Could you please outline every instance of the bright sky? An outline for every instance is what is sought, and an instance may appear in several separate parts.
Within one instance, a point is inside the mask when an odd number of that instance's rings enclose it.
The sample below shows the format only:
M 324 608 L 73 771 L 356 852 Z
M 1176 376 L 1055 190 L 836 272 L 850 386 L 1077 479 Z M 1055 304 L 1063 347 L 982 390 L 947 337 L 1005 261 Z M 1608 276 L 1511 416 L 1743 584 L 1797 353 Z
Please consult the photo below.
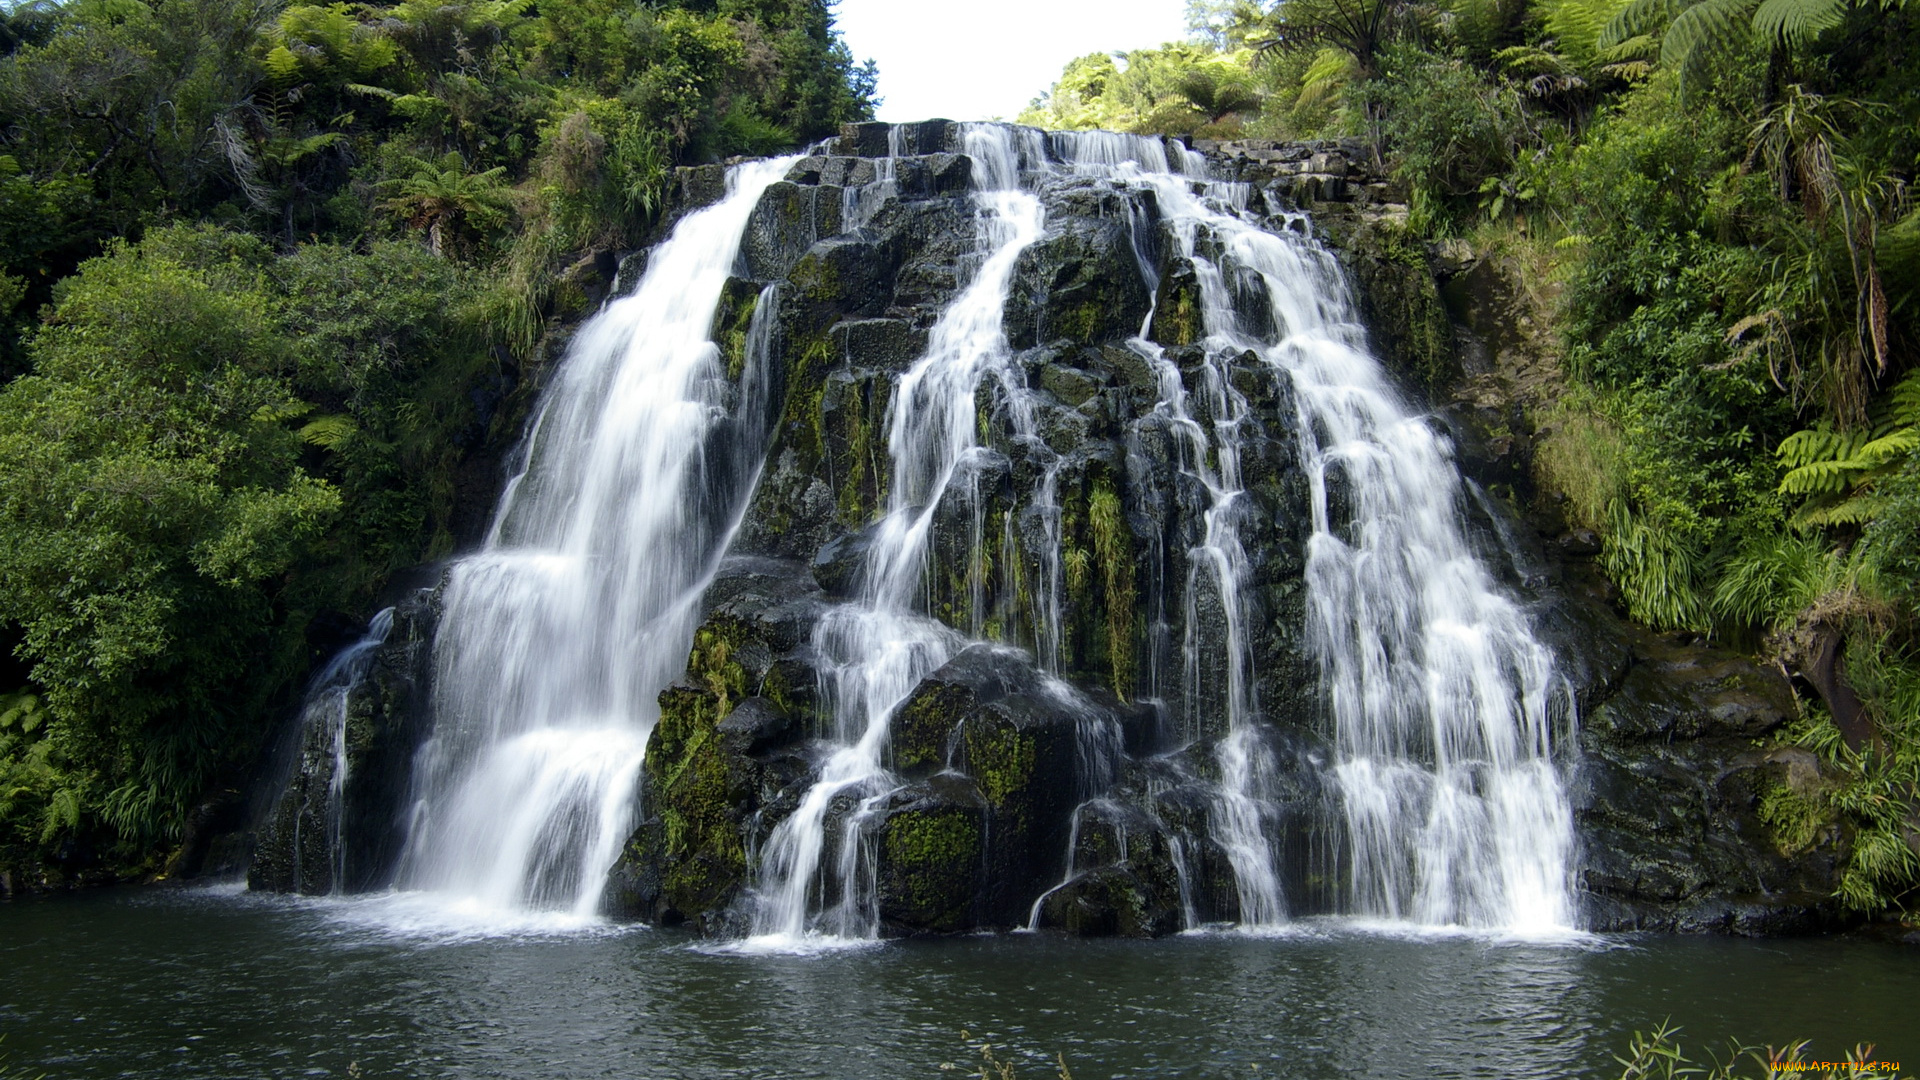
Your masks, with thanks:
M 857 63 L 872 57 L 879 67 L 880 121 L 903 122 L 939 117 L 953 120 L 1010 119 L 1052 84 L 1068 61 L 1081 55 L 1152 47 L 1186 37 L 1184 0 L 838 0 L 836 22 Z

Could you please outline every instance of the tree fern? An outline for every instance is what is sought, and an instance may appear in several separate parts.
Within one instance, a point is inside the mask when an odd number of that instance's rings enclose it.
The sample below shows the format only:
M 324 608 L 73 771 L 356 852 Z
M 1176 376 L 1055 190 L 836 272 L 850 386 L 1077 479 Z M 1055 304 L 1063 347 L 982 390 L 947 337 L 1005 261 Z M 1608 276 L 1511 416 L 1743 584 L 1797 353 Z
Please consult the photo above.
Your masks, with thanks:
M 1547 33 L 1553 40 L 1559 53 L 1565 56 L 1578 68 L 1589 70 L 1604 61 L 1599 48 L 1600 37 L 1610 21 L 1626 4 L 1629 0 L 1548 0 L 1538 6 L 1542 23 Z
M 1822 32 L 1838 24 L 1857 0 L 1631 0 L 1610 19 L 1596 43 L 1600 49 L 1614 48 L 1640 35 L 1660 34 L 1660 65 L 1680 70 L 1684 74 L 1697 74 L 1709 63 L 1755 37 L 1769 44 L 1796 47 L 1807 45 Z M 1877 0 L 1882 10 L 1905 6 L 1907 0 Z
M 344 415 L 328 415 L 316 419 L 303 426 L 298 433 L 303 442 L 327 449 L 335 449 L 357 433 L 358 427 L 351 417 Z
M 1751 21 L 1753 30 L 1765 39 L 1792 45 L 1800 45 L 1810 41 L 1822 32 L 1840 24 L 1848 5 L 1847 0 L 1764 0 L 1755 11 Z

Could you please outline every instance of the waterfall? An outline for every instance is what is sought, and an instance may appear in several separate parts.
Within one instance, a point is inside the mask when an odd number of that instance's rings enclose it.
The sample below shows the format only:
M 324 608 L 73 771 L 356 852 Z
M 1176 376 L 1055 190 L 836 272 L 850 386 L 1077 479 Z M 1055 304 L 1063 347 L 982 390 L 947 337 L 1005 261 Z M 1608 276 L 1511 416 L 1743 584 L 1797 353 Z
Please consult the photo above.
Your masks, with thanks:
M 285 779 L 272 788 L 276 797 L 259 828 L 271 835 L 264 847 L 276 849 L 272 855 L 261 854 L 264 861 L 278 863 L 274 869 L 262 869 L 288 891 L 309 894 L 343 892 L 348 886 L 348 852 L 343 833 L 348 786 L 352 773 L 349 745 L 349 714 L 356 694 L 368 673 L 376 651 L 386 643 L 393 626 L 394 610 L 390 606 L 375 614 L 363 636 L 334 655 L 309 682 L 294 737 L 299 741 L 286 760 Z M 324 778 L 325 792 L 315 791 L 314 782 Z
M 970 187 L 938 210 L 971 212 L 948 301 L 924 312 L 924 344 L 887 395 L 885 505 L 862 533 L 850 599 L 821 609 L 798 641 L 819 682 L 819 737 L 748 836 L 747 949 L 811 948 L 878 937 L 882 908 L 875 845 L 909 780 L 890 769 L 893 714 L 926 679 L 983 636 L 1019 641 L 1032 706 L 1073 727 L 1078 764 L 1057 763 L 1065 852 L 1017 857 L 1060 883 L 1018 895 L 1029 925 L 1042 926 L 1048 899 L 1145 845 L 1161 843 L 1186 926 L 1228 908 L 1242 930 L 1266 931 L 1323 902 L 1292 879 L 1304 830 L 1322 828 L 1330 905 L 1341 913 L 1411 924 L 1545 931 L 1572 926 L 1573 831 L 1559 763 L 1574 721 L 1571 697 L 1523 610 L 1477 558 L 1462 512 L 1471 497 L 1444 438 L 1397 393 L 1367 344 L 1339 264 L 1304 225 L 1246 185 L 1210 179 L 1204 157 L 1164 139 L 971 123 L 942 129 L 966 154 Z M 759 199 L 797 158 L 735 166 L 722 201 L 687 215 L 653 254 L 638 285 L 581 328 L 544 397 L 483 549 L 452 567 L 432 648 L 432 733 L 417 753 L 399 885 L 479 910 L 591 916 L 640 809 L 639 774 L 663 689 L 684 671 L 703 599 L 758 483 L 775 417 L 781 285 L 752 296 L 727 287 Z M 1104 630 L 1123 708 L 1082 695 L 1060 677 L 1086 663 L 1085 601 L 1092 484 L 1112 508 L 1119 466 L 1109 457 L 1096 478 L 1075 442 L 1050 444 L 1067 409 L 1028 380 L 1045 349 L 1016 355 L 1007 337 L 1008 308 L 1051 288 L 1020 268 L 1049 232 L 1048 205 L 1105 217 L 1136 261 L 1153 308 L 1122 351 L 1136 414 L 1118 417 L 1131 477 L 1136 447 L 1153 443 L 1171 515 L 1145 541 L 1145 674 L 1130 679 L 1118 630 Z M 1298 473 L 1305 603 L 1293 658 L 1318 666 L 1321 716 L 1286 716 L 1322 747 L 1310 762 L 1266 712 L 1274 688 L 1265 600 L 1274 529 L 1269 471 L 1289 453 Z M 893 128 L 871 170 L 841 169 L 840 228 L 868 235 L 894 228 L 892 203 L 928 198 L 928 132 Z M 1152 759 L 1125 754 L 1120 715 L 1177 720 L 1186 742 Z M 966 594 L 950 626 L 934 616 L 937 589 Z M 713 341 L 717 308 L 737 327 L 750 304 L 748 332 Z
M 596 909 L 607 870 L 631 828 L 639 769 L 661 689 L 684 668 L 702 591 L 740 515 L 763 454 L 765 363 L 773 321 L 767 295 L 755 309 L 738 388 L 727 377 L 727 360 L 710 337 L 715 313 L 754 206 L 795 159 L 750 162 L 729 171 L 725 198 L 684 218 L 653 254 L 637 287 L 581 327 L 531 428 L 522 470 L 508 485 L 484 548 L 453 567 L 433 648 L 433 733 L 416 757 L 412 816 L 399 882 L 493 911 L 542 910 L 589 917 Z
M 1212 829 L 1235 869 L 1244 925 L 1282 918 L 1263 809 L 1270 757 L 1252 734 L 1259 707 L 1251 695 L 1239 617 L 1240 555 L 1233 528 L 1237 434 L 1245 411 L 1219 365 L 1246 350 L 1284 372 L 1293 386 L 1312 494 L 1313 530 L 1307 553 L 1309 632 L 1335 734 L 1334 777 L 1350 865 L 1348 909 L 1356 914 L 1418 923 L 1538 931 L 1574 924 L 1572 812 L 1554 758 L 1573 720 L 1571 697 L 1520 608 L 1498 588 L 1466 539 L 1461 479 L 1443 439 L 1402 401 L 1371 354 L 1338 265 L 1324 246 L 1292 230 L 1268 231 L 1247 213 L 1248 189 L 1121 162 L 1108 175 L 1153 189 L 1164 223 L 1195 270 L 1200 292 L 1215 469 L 1205 469 L 1204 436 L 1187 417 L 1177 371 L 1163 374 L 1163 406 L 1195 447 L 1187 465 L 1200 474 L 1212 498 L 1199 559 L 1226 613 L 1228 735 L 1217 748 L 1223 782 Z M 1228 277 L 1251 271 L 1262 285 L 1272 333 L 1258 334 L 1236 311 Z M 1135 348 L 1156 357 L 1159 347 L 1137 340 Z M 1188 669 L 1199 662 L 1188 640 Z
M 765 848 L 752 936 L 764 945 L 789 945 L 809 934 L 855 940 L 874 937 L 879 925 L 862 845 L 862 826 L 897 783 L 882 764 L 890 712 L 924 677 L 947 661 L 965 638 L 915 609 L 935 511 L 976 446 L 975 391 L 985 377 L 999 373 L 1004 384 L 1025 380 L 1004 371 L 1012 356 L 1002 327 L 1008 291 L 1018 256 L 1041 235 L 1043 216 L 1038 197 L 1020 188 L 1020 167 L 1045 161 L 1038 132 L 997 125 L 967 125 L 965 150 L 972 159 L 979 269 L 935 323 L 925 354 L 905 373 L 890 405 L 887 446 L 894 468 L 887 506 L 861 570 L 860 598 L 827 614 L 814 633 L 833 714 L 832 750 L 797 809 L 774 830 Z M 838 850 L 826 867 L 830 808 L 845 798 L 856 804 L 839 822 Z M 816 891 L 833 899 L 815 915 Z M 830 870 L 829 888 L 816 890 L 816 877 Z M 1030 436 L 1031 416 L 1015 416 Z
M 1309 478 L 1313 519 L 1307 554 L 1308 635 L 1333 733 L 1329 775 L 1348 880 L 1343 908 L 1358 915 L 1433 925 L 1542 929 L 1571 926 L 1572 818 L 1554 757 L 1572 713 L 1547 650 L 1532 639 L 1525 616 L 1472 554 L 1461 513 L 1463 486 L 1445 443 L 1398 396 L 1371 355 L 1337 263 L 1304 229 L 1269 230 L 1247 186 L 1208 180 L 1203 156 L 1152 138 L 967 124 L 977 269 L 934 324 L 926 350 L 900 379 L 887 420 L 893 484 L 865 556 L 857 600 L 828 611 L 813 633 L 833 725 L 810 785 L 759 848 L 750 948 L 871 939 L 879 931 L 870 839 L 899 780 L 885 766 L 891 712 L 969 639 L 923 611 L 929 535 L 942 500 L 970 503 L 975 552 L 984 530 L 975 467 L 993 452 L 979 444 L 976 394 L 990 384 L 1016 444 L 1025 447 L 1040 476 L 1027 502 L 1043 536 L 1030 637 L 1042 675 L 1059 670 L 1062 626 L 1059 458 L 1036 433 L 1036 399 L 1010 353 L 1002 322 L 1017 258 L 1045 232 L 1041 190 L 1091 178 L 1130 192 L 1129 219 L 1144 278 L 1159 286 L 1154 250 L 1169 250 L 1193 269 L 1201 358 L 1184 373 L 1149 336 L 1153 313 L 1129 346 L 1155 372 L 1160 397 L 1136 424 L 1163 428 L 1205 500 L 1179 591 L 1182 715 L 1218 723 L 1207 837 L 1231 867 L 1241 928 L 1274 928 L 1289 918 L 1277 837 L 1286 823 L 1275 792 L 1278 768 L 1258 694 L 1246 596 L 1252 575 L 1240 536 L 1249 508 L 1240 471 L 1244 437 L 1264 419 L 1294 427 Z M 1249 354 L 1291 386 L 1296 416 L 1256 418 L 1232 375 Z M 859 222 L 893 194 L 898 128 L 874 184 L 844 197 Z M 1188 840 L 1169 835 L 1183 908 L 1192 923 Z M 1062 887 L 1073 879 L 1081 814 L 1074 814 Z M 980 575 L 969 567 L 973 635 L 980 634 Z M 1080 792 L 1084 809 L 1106 799 L 1104 782 Z M 1028 919 L 1038 926 L 1043 894 Z

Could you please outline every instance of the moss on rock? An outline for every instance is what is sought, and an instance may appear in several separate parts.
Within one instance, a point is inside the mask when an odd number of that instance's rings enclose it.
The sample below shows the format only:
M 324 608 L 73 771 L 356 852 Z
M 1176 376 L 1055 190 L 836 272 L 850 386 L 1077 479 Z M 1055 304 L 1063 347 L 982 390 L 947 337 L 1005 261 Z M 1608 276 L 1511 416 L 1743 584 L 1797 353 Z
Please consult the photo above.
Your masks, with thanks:
M 934 797 L 924 797 L 889 816 L 882 828 L 878 864 L 879 887 L 883 916 L 888 922 L 915 930 L 948 933 L 970 929 L 981 866 L 983 824 L 979 808 Z

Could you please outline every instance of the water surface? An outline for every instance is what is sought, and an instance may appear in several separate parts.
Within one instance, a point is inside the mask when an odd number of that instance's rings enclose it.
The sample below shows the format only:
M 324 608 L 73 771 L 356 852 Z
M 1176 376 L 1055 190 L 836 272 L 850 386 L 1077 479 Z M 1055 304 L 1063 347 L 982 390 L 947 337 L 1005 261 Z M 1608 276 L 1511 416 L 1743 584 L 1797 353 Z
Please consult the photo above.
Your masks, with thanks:
M 342 1077 L 355 1062 L 365 1077 L 893 1078 L 942 1076 L 941 1063 L 972 1065 L 961 1029 L 1007 1048 L 1027 1078 L 1055 1076 L 1044 1060 L 1063 1052 L 1077 1080 L 1117 1077 L 1613 1077 L 1630 1033 L 1668 1017 L 1685 1028 L 1689 1048 L 1810 1038 L 1821 1057 L 1870 1040 L 1896 1061 L 1920 1058 L 1920 949 L 1849 939 L 1761 941 L 1633 936 L 1557 944 L 1394 935 L 1317 922 L 1281 936 L 1187 935 L 1160 941 L 1083 941 L 1031 934 L 893 943 L 808 957 L 717 954 L 680 932 L 532 921 L 515 933 L 414 908 L 408 897 L 304 902 L 241 893 L 125 889 L 0 904 L 0 1044 L 13 1064 L 54 1077 Z

